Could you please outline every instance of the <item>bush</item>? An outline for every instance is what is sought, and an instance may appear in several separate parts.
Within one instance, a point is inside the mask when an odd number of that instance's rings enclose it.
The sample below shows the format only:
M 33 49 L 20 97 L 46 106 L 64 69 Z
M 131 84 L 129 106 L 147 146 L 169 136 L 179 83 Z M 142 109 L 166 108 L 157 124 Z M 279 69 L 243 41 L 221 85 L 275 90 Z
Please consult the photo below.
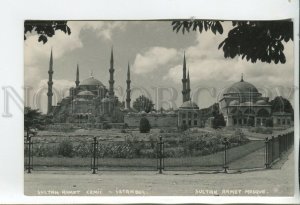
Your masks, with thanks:
M 103 125 L 103 129 L 111 129 L 111 125 L 107 123 L 104 123 Z
M 140 133 L 148 133 L 150 131 L 151 127 L 148 119 L 144 117 L 142 119 L 141 117 L 140 124 Z
M 215 129 L 226 126 L 226 123 L 224 117 L 222 113 L 218 113 L 214 115 L 214 116 L 212 124 L 214 125 L 212 125 L 214 129 Z
M 180 128 L 181 131 L 186 131 L 188 129 L 188 125 L 186 124 L 182 124 Z
M 69 140 L 63 140 L 63 141 L 59 143 L 58 152 L 59 155 L 66 157 L 72 157 L 73 155 L 73 145 L 71 141 Z

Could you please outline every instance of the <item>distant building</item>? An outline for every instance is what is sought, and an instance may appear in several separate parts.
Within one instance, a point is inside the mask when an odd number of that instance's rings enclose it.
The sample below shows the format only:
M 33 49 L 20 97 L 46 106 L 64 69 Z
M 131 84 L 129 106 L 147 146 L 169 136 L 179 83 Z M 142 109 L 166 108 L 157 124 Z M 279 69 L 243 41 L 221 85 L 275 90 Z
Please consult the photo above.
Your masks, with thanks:
M 179 108 L 177 114 L 178 112 L 178 127 L 180 127 L 184 125 L 186 125 L 189 127 L 200 127 L 204 126 L 204 124 L 201 119 L 201 113 L 198 106 L 195 102 L 192 102 L 190 94 L 191 90 L 190 87 L 190 83 L 189 70 L 187 73 L 186 66 L 186 60 L 185 55 L 184 53 L 183 65 L 183 69 L 182 88 L 183 86 L 182 93 L 182 99 L 183 103 Z
M 283 121 L 287 126 L 287 122 L 290 126 L 291 122 L 291 115 L 286 113 L 272 113 L 271 106 L 268 97 L 263 97 L 261 93 L 259 93 L 257 88 L 251 83 L 245 82 L 242 75 L 240 82 L 235 83 L 225 90 L 222 97 L 219 102 L 220 110 L 224 117 L 226 122 L 226 126 L 270 126 L 274 125 L 275 126 L 280 125 L 281 127 Z
M 186 68 L 186 59 L 184 54 L 183 63 L 183 67 L 182 90 L 182 105 L 176 110 L 169 112 L 159 113 L 161 112 L 154 112 L 148 113 L 142 112 L 138 113 L 133 111 L 128 113 L 124 117 L 124 123 L 131 127 L 135 127 L 139 126 L 139 122 L 142 117 L 146 117 L 149 120 L 151 127 L 180 127 L 185 124 L 188 127 L 200 127 L 204 126 L 204 122 L 201 117 L 201 113 L 202 113 L 199 109 L 198 105 L 194 102 L 192 102 L 190 94 L 191 93 L 190 84 L 190 80 L 189 73 Z

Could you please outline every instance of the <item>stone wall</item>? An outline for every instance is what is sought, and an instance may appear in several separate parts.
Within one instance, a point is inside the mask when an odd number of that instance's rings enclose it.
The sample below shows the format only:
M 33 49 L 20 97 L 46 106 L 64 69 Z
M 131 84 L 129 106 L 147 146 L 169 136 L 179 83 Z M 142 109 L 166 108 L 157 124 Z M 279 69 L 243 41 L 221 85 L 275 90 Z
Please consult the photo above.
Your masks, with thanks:
M 95 129 L 105 129 L 105 127 L 120 129 L 126 128 L 124 123 L 115 123 L 105 122 L 103 123 L 57 123 L 49 125 L 48 125 L 46 129 L 49 130 L 54 130 L 59 131 L 75 129 L 90 129 L 88 128 Z M 106 126 L 107 125 L 109 126 Z
M 178 119 L 177 118 L 177 114 L 143 114 L 133 113 L 131 114 L 126 114 L 124 117 L 124 123 L 128 125 L 128 127 L 139 127 L 140 121 L 142 117 L 144 117 L 148 119 L 152 128 L 159 127 L 177 127 L 177 123 Z

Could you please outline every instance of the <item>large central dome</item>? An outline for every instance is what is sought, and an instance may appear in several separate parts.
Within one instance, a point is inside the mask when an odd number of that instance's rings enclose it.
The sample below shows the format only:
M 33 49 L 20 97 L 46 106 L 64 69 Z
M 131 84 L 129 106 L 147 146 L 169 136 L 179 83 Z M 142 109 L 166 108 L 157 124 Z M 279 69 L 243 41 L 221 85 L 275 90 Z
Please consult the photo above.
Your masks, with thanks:
M 81 85 L 96 85 L 103 86 L 102 82 L 92 76 L 90 76 L 90 77 L 84 80 L 79 84 Z
M 252 84 L 244 81 L 243 78 L 242 78 L 240 82 L 235 83 L 231 86 L 225 90 L 224 94 L 239 93 L 239 94 L 252 93 L 258 93 L 258 91 L 256 87 Z

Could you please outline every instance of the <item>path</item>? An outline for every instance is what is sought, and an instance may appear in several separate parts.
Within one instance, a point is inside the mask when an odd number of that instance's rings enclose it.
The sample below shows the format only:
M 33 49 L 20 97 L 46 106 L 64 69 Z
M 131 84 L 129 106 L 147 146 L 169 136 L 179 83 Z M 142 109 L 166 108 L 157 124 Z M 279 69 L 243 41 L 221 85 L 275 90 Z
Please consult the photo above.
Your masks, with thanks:
M 50 195 L 54 194 L 65 195 L 63 194 L 72 195 L 118 195 L 122 196 L 131 195 L 187 195 L 191 196 L 198 195 L 221 195 L 276 196 L 292 196 L 294 193 L 294 157 L 292 152 L 281 169 L 276 169 L 264 170 L 232 174 L 218 173 L 175 172 L 166 172 L 160 175 L 155 172 L 141 171 L 143 172 L 123 172 L 119 171 L 111 172 L 100 172 L 94 175 L 88 172 L 35 172 L 31 174 L 25 174 L 25 194 L 30 195 Z

